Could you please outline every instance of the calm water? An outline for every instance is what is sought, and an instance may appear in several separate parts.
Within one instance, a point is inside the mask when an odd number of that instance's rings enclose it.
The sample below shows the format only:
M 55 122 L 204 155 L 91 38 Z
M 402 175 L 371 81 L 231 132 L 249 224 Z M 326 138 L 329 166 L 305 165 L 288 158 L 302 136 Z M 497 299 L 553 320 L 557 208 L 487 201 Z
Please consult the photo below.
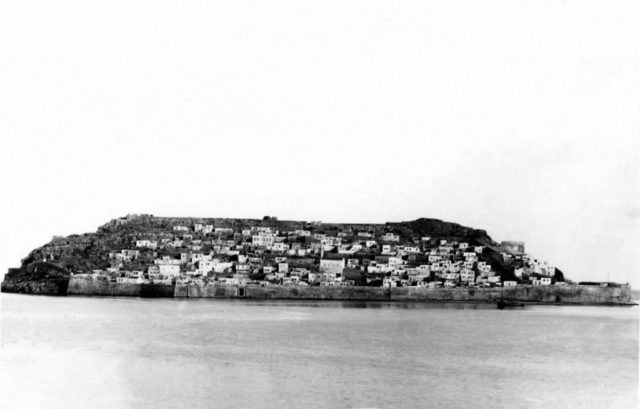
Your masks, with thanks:
M 404 408 L 636 408 L 638 389 L 638 307 L 528 307 L 524 310 L 501 311 L 485 306 L 322 302 L 262 302 L 238 300 L 187 300 L 66 297 L 62 298 L 1 294 L 0 408 Z

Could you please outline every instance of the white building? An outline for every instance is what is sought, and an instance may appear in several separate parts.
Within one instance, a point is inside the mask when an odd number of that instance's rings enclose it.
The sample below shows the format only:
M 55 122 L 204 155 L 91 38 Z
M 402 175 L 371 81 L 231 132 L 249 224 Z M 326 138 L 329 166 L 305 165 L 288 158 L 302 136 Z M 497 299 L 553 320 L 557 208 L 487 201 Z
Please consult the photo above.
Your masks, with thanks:
M 533 285 L 536 286 L 544 286 L 551 285 L 551 277 L 541 277 L 533 280 Z
M 232 262 L 219 262 L 221 263 L 214 264 L 213 268 L 214 272 L 218 273 L 222 273 L 232 268 L 233 264 Z
M 157 243 L 156 241 L 146 240 L 137 240 L 136 243 L 136 247 L 144 247 L 153 249 L 157 248 Z
M 398 242 L 400 239 L 399 235 L 392 233 L 386 233 L 382 236 L 382 240 L 385 241 L 389 241 Z
M 288 273 L 289 269 L 289 265 L 285 262 L 282 262 L 278 263 L 278 272 L 287 273 Z
M 217 260 L 215 261 L 208 259 L 202 259 L 197 262 L 198 266 L 197 271 L 200 275 L 201 274 L 205 275 L 213 270 Z
M 180 271 L 180 266 L 176 264 L 158 264 L 159 272 L 162 275 L 171 276 L 175 276 L 179 275 Z
M 311 271 L 308 275 L 308 279 L 307 279 L 309 283 L 317 283 L 321 281 L 322 275 L 323 274 L 312 272 Z
M 389 257 L 388 260 L 388 264 L 391 266 L 400 266 L 404 264 L 404 261 L 399 257 Z
M 473 283 L 475 280 L 475 272 L 472 270 L 466 269 L 462 269 L 460 273 L 460 280 L 463 282 L 469 283 Z
M 275 235 L 271 234 L 263 233 L 259 234 L 257 234 L 252 236 L 252 245 L 255 246 L 273 246 L 275 242 Z
M 476 260 L 477 258 L 477 253 L 475 252 L 463 252 L 463 255 L 467 261 L 472 260 Z
M 319 270 L 322 272 L 333 273 L 338 274 L 342 274 L 345 267 L 345 259 L 334 260 L 330 259 L 320 259 L 320 265 Z
M 284 252 L 288 250 L 289 249 L 289 245 L 285 243 L 279 242 L 275 242 L 271 247 L 272 250 L 278 252 Z
M 282 282 L 283 285 L 296 285 L 300 282 L 299 277 L 295 276 L 290 276 L 292 277 L 283 277 Z
M 443 274 L 442 273 L 442 278 L 446 280 L 452 281 L 456 281 L 460 278 L 460 274 L 459 273 L 447 272 Z
M 214 231 L 215 234 L 226 234 L 234 232 L 232 228 L 215 228 Z

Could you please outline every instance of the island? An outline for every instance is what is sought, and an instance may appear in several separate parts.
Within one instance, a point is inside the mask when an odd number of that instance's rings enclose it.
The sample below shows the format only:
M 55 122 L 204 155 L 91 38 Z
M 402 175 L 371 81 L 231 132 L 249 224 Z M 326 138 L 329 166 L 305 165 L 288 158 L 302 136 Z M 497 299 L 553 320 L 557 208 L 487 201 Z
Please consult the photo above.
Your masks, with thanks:
M 611 305 L 633 305 L 630 285 L 608 282 L 573 282 L 557 267 L 526 253 L 524 242 L 514 241 L 495 242 L 485 231 L 435 219 L 421 218 L 413 221 L 372 224 L 325 223 L 318 221 L 290 221 L 271 216 L 255 219 L 158 217 L 146 214 L 134 214 L 112 220 L 93 233 L 56 237 L 24 258 L 19 268 L 10 268 L 1 285 L 2 292 L 54 295 L 88 295 L 105 296 L 341 300 L 441 302 L 449 301 L 490 302 L 505 300 L 529 303 Z

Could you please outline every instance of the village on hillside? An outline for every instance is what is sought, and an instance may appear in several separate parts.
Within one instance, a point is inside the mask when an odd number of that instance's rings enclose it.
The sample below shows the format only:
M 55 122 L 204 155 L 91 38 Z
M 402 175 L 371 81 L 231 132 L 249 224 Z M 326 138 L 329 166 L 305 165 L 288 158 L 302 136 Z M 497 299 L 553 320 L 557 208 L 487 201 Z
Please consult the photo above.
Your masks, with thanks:
M 503 242 L 497 245 L 481 245 L 476 242 L 424 236 L 408 237 L 381 225 L 325 225 L 319 222 L 306 223 L 305 227 L 288 230 L 260 224 L 232 227 L 220 227 L 213 224 L 180 222 L 159 227 L 126 230 L 112 247 L 100 255 L 103 268 L 71 272 L 74 276 L 103 280 L 113 283 L 185 285 L 227 284 L 231 285 L 336 286 L 404 287 L 411 286 L 434 288 L 475 287 L 509 287 L 525 284 L 537 286 L 565 285 L 564 280 L 556 275 L 556 267 L 525 254 L 523 242 Z M 56 261 L 56 239 L 43 252 L 45 261 Z M 115 224 L 121 227 L 140 216 L 117 219 Z

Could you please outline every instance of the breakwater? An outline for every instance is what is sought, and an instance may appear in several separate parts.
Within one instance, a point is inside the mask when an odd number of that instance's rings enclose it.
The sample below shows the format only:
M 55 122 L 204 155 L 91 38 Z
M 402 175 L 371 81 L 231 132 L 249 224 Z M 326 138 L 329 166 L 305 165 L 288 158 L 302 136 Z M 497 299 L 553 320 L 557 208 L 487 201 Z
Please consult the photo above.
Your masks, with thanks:
M 556 304 L 624 305 L 633 304 L 630 286 L 606 287 L 583 285 L 545 286 L 534 286 L 522 285 L 511 288 L 467 288 L 435 289 L 420 287 L 397 287 L 393 288 L 371 287 L 326 287 L 235 285 L 212 284 L 202 285 L 173 285 L 110 283 L 102 280 L 87 278 L 71 278 L 67 287 L 66 295 L 129 296 L 150 297 L 277 299 L 316 300 L 398 301 L 423 302 L 445 302 L 449 301 L 472 302 L 491 302 L 504 298 L 509 300 L 533 303 Z

